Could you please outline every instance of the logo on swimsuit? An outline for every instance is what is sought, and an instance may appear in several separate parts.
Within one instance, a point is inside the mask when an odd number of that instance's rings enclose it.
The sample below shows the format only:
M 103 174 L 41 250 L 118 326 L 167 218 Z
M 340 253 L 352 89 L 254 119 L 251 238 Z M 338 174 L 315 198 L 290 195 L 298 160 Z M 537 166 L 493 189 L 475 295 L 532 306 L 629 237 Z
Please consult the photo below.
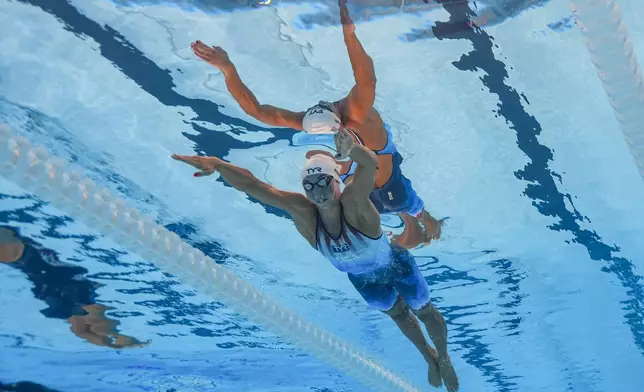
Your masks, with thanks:
M 322 168 L 320 167 L 314 167 L 316 168 L 311 168 L 307 169 L 307 174 L 311 174 L 320 173 L 322 172 Z
M 341 253 L 348 252 L 350 249 L 348 245 L 346 244 L 342 244 L 340 245 L 331 245 L 331 247 L 334 253 Z

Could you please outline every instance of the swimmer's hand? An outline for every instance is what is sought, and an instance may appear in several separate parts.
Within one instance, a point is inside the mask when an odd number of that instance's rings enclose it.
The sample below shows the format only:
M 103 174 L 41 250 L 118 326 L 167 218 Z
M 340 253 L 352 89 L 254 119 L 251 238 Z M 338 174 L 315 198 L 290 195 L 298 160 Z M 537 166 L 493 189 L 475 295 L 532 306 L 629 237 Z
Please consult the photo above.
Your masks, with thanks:
M 346 129 L 342 129 L 334 135 L 334 142 L 335 140 L 337 154 L 335 156 L 336 159 L 342 160 L 348 158 L 351 151 L 355 145 L 355 142 L 353 138 Z
M 173 154 L 172 158 L 176 160 L 181 161 L 190 165 L 200 170 L 199 172 L 194 173 L 194 177 L 201 177 L 208 176 L 214 173 L 219 165 L 223 161 L 216 157 L 192 156 Z
M 221 70 L 232 65 L 232 64 L 226 51 L 220 47 L 216 46 L 209 46 L 198 40 L 191 44 L 191 47 L 196 56 L 207 62 L 209 64 Z
M 353 21 L 349 14 L 347 6 L 347 0 L 338 0 L 338 4 L 340 9 L 340 18 L 344 33 L 351 33 L 355 32 L 355 26 Z

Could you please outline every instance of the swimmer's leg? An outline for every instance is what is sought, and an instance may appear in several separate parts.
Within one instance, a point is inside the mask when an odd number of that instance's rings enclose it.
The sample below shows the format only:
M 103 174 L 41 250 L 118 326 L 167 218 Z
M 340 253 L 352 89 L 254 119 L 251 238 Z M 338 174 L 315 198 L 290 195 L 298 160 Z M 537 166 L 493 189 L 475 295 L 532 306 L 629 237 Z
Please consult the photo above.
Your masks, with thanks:
M 408 306 L 401 297 L 399 297 L 393 308 L 383 312 L 389 315 L 409 341 L 413 343 L 429 365 L 428 378 L 429 383 L 436 388 L 442 386 L 442 378 L 438 364 L 438 358 L 436 350 L 429 345 L 423 333 L 417 318 L 411 312 Z
M 407 213 L 423 226 L 423 240 L 425 245 L 429 245 L 433 239 L 439 239 L 440 237 L 443 221 L 435 219 L 425 208 L 425 203 L 416 193 L 412 186 L 410 181 L 406 179 L 405 183 L 409 199 Z
M 439 239 L 441 233 L 442 221 L 437 220 L 425 210 L 425 203 L 417 194 L 410 180 L 404 176 L 399 167 L 396 166 L 391 180 L 385 187 L 375 190 L 371 193 L 385 201 L 384 210 L 379 213 L 398 213 L 404 221 L 406 230 L 409 228 L 406 245 L 403 238 L 397 237 L 395 243 L 408 249 L 414 248 L 422 243 L 428 246 L 433 239 Z M 394 164 L 398 165 L 402 158 L 398 158 Z
M 394 248 L 392 263 L 397 275 L 395 279 L 395 287 L 408 305 L 412 308 L 413 312 L 425 326 L 429 335 L 437 350 L 439 371 L 447 390 L 451 392 L 459 390 L 459 382 L 447 351 L 447 328 L 445 320 L 439 311 L 431 304 L 430 289 L 410 252 L 401 248 Z
M 410 311 L 409 307 L 399 296 L 393 285 L 394 272 L 386 272 L 377 278 L 371 276 L 367 278 L 360 275 L 347 274 L 351 282 L 369 306 L 382 312 L 390 316 L 407 339 L 412 342 L 425 359 L 429 366 L 428 379 L 431 385 L 438 387 L 442 386 L 442 380 L 438 365 L 438 359 L 436 351 L 429 345 L 423 333 L 418 321 Z
M 450 359 L 447 349 L 447 327 L 444 319 L 441 313 L 430 303 L 429 303 L 421 309 L 415 312 L 419 319 L 424 323 L 430 337 L 438 352 L 438 360 L 439 370 L 447 390 L 451 392 L 459 390 L 459 381 Z

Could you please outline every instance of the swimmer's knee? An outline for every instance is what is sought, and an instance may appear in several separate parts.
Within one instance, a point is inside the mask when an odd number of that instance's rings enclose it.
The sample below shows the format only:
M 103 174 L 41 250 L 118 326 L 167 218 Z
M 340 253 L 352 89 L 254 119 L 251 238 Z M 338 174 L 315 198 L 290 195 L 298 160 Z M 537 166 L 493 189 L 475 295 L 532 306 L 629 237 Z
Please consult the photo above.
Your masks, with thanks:
M 412 309 L 412 311 L 420 320 L 424 322 L 431 321 L 439 321 L 443 320 L 443 317 L 439 311 L 433 306 L 431 302 L 427 302 L 427 303 L 418 309 Z
M 410 308 L 408 304 L 401 298 L 403 297 L 398 297 L 396 302 L 391 309 L 382 311 L 393 319 L 398 319 L 406 317 L 410 312 Z

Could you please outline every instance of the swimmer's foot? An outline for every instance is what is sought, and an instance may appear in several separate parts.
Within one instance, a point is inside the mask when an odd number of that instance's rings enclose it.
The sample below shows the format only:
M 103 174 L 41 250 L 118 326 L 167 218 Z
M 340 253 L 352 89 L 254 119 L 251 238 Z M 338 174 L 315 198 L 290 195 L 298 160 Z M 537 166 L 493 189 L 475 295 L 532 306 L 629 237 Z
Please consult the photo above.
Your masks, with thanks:
M 440 374 L 448 392 L 455 392 L 459 390 L 459 381 L 450 359 L 448 355 L 438 358 L 438 365 Z
M 399 235 L 393 235 L 390 239 L 392 243 L 407 249 L 414 249 L 419 245 L 423 244 L 425 237 L 424 230 L 417 218 L 404 213 L 399 215 L 404 222 L 404 231 Z
M 428 371 L 428 381 L 430 385 L 437 388 L 441 387 L 443 383 L 438 363 L 438 357 L 435 349 L 429 347 L 431 358 L 427 361 L 429 366 Z
M 436 240 L 440 239 L 442 228 L 445 219 L 437 220 L 433 217 L 425 210 L 422 215 L 421 220 L 425 230 L 425 244 L 428 245 L 432 240 Z

